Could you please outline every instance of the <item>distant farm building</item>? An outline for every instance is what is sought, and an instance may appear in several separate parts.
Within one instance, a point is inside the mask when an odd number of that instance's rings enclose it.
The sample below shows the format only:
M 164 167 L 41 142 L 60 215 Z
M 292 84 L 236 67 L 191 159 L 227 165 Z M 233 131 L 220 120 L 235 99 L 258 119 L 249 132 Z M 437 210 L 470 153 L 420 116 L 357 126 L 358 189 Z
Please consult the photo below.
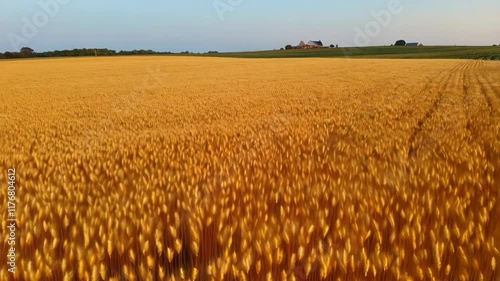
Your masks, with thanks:
M 307 49 L 314 48 L 321 48 L 323 47 L 323 43 L 319 40 L 320 41 L 310 41 L 303 47 Z
M 321 40 L 317 41 L 312 41 L 312 40 L 307 43 L 307 44 L 302 41 L 294 48 L 299 49 L 306 49 L 319 48 L 323 48 L 323 44 Z
M 420 44 L 416 43 L 407 43 L 406 46 L 417 46 Z

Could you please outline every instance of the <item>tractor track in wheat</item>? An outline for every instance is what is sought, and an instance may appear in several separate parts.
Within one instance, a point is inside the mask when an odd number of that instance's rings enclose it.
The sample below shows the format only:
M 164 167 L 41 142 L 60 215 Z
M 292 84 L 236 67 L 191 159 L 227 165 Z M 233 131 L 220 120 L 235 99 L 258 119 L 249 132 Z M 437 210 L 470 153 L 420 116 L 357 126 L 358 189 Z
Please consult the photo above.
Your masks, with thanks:
M 476 82 L 480 89 L 480 93 L 481 93 L 488 106 L 488 110 L 490 117 L 494 115 L 495 110 L 493 102 L 494 103 L 492 95 L 496 94 L 495 93 L 494 91 L 489 84 L 489 83 L 484 77 L 479 69 L 482 66 L 483 62 L 484 61 L 478 61 L 477 64 L 477 68 L 478 70 L 473 73 L 473 78 Z
M 484 63 L 486 62 L 481 61 L 480 66 L 481 66 L 479 70 L 476 74 L 477 81 L 480 83 L 482 92 L 484 97 L 488 103 L 490 109 L 490 113 L 493 114 L 495 110 L 498 114 L 500 111 L 500 84 L 498 84 L 498 81 L 494 81 L 484 70 Z
M 413 129 L 409 139 L 408 158 L 412 158 L 415 154 L 418 148 L 415 142 L 419 134 L 423 131 L 423 127 L 437 110 L 438 110 L 439 106 L 443 99 L 444 91 L 448 89 L 450 90 L 459 85 L 452 85 L 453 82 L 461 76 L 463 77 L 467 69 L 471 68 L 473 61 L 468 61 L 458 65 L 447 71 L 444 71 L 438 74 L 437 79 L 429 81 L 421 92 L 421 94 L 425 94 L 427 92 L 436 92 L 432 105 L 421 119 L 419 119 L 416 125 Z M 432 84 L 438 84 L 433 86 Z M 444 74 L 445 72 L 444 76 L 440 76 Z

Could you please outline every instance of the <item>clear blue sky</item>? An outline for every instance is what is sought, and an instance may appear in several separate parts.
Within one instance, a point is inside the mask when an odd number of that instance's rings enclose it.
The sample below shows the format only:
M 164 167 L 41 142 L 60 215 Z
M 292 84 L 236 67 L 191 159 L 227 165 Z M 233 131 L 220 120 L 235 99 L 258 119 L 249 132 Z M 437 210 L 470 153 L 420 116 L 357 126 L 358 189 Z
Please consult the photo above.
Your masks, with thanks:
M 355 45 L 389 45 L 398 39 L 419 42 L 429 45 L 483 45 L 500 44 L 500 0 L 443 0 L 439 1 L 423 0 L 400 0 L 402 12 L 391 15 L 390 23 L 378 29 L 372 25 L 370 36 L 361 38 L 356 30 L 365 30 L 375 18 L 372 13 L 387 9 L 388 3 L 395 0 L 350 1 L 338 0 L 271 0 L 226 0 L 14 0 L 1 0 L 3 5 L 0 11 L 0 51 L 13 51 L 15 46 L 25 45 L 39 51 L 80 48 L 109 48 L 118 50 L 147 49 L 176 52 L 185 50 L 200 52 L 211 50 L 230 51 L 273 49 L 303 41 L 320 39 L 326 44 Z M 39 3 L 57 3 L 57 10 L 53 5 L 49 16 Z M 36 32 L 25 27 L 30 24 L 36 25 Z M 23 29 L 29 31 L 23 35 Z

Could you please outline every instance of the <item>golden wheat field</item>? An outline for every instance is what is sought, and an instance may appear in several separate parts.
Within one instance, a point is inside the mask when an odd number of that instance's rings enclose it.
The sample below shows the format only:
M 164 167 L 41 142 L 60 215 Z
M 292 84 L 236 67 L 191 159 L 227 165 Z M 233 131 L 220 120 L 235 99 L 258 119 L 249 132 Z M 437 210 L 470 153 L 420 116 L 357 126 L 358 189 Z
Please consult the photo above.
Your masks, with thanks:
M 8 61 L 0 62 L 0 203 L 2 231 L 0 280 L 437 280 L 500 280 L 500 63 L 462 60 L 270 59 L 242 59 L 186 57 L 129 57 Z M 9 247 L 7 225 L 7 169 L 16 168 L 16 274 L 5 271 Z

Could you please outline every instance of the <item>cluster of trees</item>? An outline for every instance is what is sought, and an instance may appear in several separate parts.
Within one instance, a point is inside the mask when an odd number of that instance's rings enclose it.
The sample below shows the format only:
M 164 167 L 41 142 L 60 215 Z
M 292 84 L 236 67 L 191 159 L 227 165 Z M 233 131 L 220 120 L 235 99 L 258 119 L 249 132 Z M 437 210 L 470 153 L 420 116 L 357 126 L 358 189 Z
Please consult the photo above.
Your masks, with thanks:
M 404 40 L 399 40 L 393 45 L 398 46 L 406 46 L 406 41 Z
M 0 53 L 0 58 L 10 59 L 11 58 L 26 58 L 31 57 L 35 54 L 33 49 L 32 49 L 28 47 L 25 47 L 21 48 L 20 52 L 10 52 Z
M 75 49 L 71 50 L 59 50 L 47 52 L 39 53 L 37 53 L 37 57 L 66 57 L 87 56 L 112 56 L 116 54 L 116 50 L 100 49 Z
M 65 57 L 88 56 L 112 56 L 117 54 L 115 50 L 103 49 L 84 49 L 62 50 L 50 51 L 37 53 L 32 49 L 28 47 L 24 47 L 18 52 L 10 52 L 0 53 L 0 59 L 24 58 L 37 57 Z
M 121 50 L 123 51 L 118 52 L 117 55 L 150 55 L 167 54 L 173 54 L 170 52 L 158 52 L 151 50 L 139 50 L 125 51 Z
M 39 53 L 28 47 L 24 47 L 18 52 L 10 52 L 0 53 L 0 59 L 28 58 L 39 57 L 67 57 L 90 56 L 112 56 L 119 55 L 117 56 L 134 55 L 158 55 L 175 54 L 170 52 L 158 52 L 151 50 L 147 50 L 117 51 L 104 48 L 105 49 L 85 49 L 61 50 L 42 52 Z M 191 54 L 187 51 L 180 54 Z M 217 53 L 217 51 L 211 51 L 208 53 Z
M 279 50 L 288 50 L 295 49 L 299 49 L 301 48 L 297 46 L 287 45 L 286 45 L 284 49 L 282 48 Z M 338 44 L 336 45 L 332 44 L 328 47 L 333 48 L 338 48 Z

